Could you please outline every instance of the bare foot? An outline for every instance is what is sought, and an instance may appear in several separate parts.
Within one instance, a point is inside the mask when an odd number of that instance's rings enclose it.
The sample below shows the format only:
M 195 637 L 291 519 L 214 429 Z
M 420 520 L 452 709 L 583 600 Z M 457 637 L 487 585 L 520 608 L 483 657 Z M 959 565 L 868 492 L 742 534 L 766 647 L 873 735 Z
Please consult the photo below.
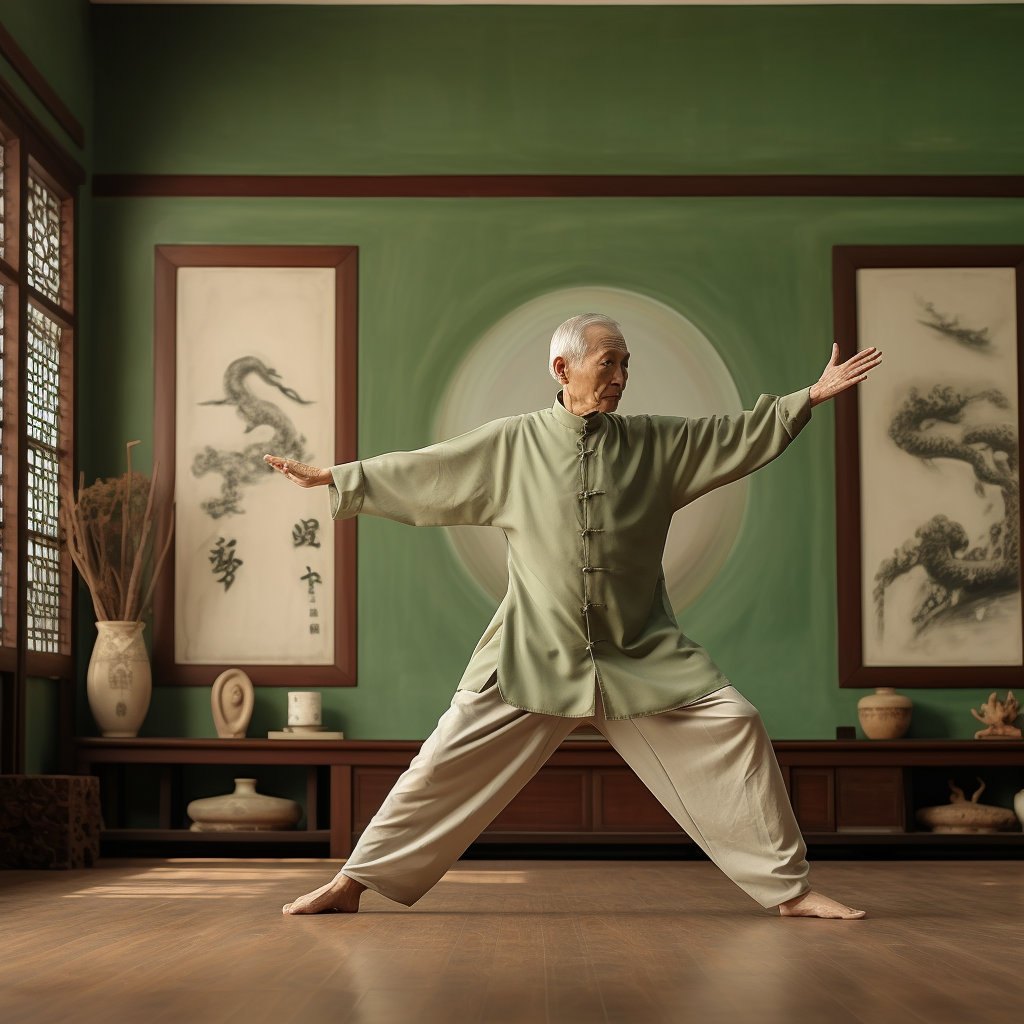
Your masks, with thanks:
M 331 882 L 283 906 L 282 914 L 289 915 L 316 914 L 326 912 L 357 913 L 359 906 L 359 899 L 366 886 L 343 874 L 339 873 Z
M 780 915 L 784 917 L 811 917 L 848 920 L 864 918 L 867 912 L 850 908 L 834 900 L 813 891 L 809 891 L 779 905 Z

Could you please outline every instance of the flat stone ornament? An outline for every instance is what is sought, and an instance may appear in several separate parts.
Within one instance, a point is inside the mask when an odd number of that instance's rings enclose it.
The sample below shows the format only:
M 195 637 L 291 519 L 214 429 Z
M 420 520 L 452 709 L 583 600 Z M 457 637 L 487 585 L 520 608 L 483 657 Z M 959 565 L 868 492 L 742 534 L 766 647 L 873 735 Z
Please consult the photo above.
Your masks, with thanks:
M 268 732 L 268 739 L 275 740 L 344 740 L 344 732 L 324 730 L 320 727 L 310 727 L 292 726 L 281 730 Z
M 244 738 L 254 708 L 254 690 L 252 682 L 245 672 L 239 669 L 229 669 L 219 675 L 213 684 L 211 695 L 212 715 L 219 738 Z

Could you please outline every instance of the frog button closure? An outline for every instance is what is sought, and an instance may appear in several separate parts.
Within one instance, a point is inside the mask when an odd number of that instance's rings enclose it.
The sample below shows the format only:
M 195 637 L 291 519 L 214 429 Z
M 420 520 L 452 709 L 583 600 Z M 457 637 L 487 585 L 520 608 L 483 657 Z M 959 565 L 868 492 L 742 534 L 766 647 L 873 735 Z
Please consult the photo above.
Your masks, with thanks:
M 591 564 L 591 539 L 593 535 L 604 532 L 605 530 L 591 526 L 591 502 L 606 494 L 603 490 L 591 489 L 589 485 L 589 459 L 596 454 L 596 449 L 587 447 L 588 430 L 586 423 L 577 438 L 577 450 L 579 455 L 580 477 L 580 490 L 577 495 L 582 507 L 583 528 L 580 532 L 582 544 L 582 565 L 581 569 L 583 600 L 581 611 L 584 621 L 586 640 L 585 650 L 594 658 L 594 646 L 602 641 L 594 638 L 591 619 L 591 613 L 593 609 L 606 607 L 605 605 L 592 600 L 593 578 L 597 573 L 608 571 L 605 567 Z

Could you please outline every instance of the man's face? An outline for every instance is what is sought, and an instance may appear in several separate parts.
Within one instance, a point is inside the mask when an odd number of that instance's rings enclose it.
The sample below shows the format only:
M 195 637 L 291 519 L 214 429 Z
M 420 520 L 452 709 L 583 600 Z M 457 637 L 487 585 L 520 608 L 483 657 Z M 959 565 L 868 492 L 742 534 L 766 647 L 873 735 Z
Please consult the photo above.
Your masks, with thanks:
M 587 354 L 579 366 L 565 366 L 566 389 L 572 397 L 574 405 L 583 405 L 590 411 L 615 412 L 628 378 L 629 351 L 623 338 L 607 328 L 592 325 L 586 332 Z

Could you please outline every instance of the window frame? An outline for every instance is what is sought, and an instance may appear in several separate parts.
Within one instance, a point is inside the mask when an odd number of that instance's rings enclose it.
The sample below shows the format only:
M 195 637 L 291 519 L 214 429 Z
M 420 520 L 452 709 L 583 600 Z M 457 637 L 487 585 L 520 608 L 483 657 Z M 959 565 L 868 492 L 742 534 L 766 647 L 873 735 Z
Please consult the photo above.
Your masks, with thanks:
M 2 428 L 3 527 L 0 542 L 3 553 L 2 623 L 0 636 L 0 773 L 23 773 L 25 765 L 26 682 L 29 676 L 59 680 L 59 751 L 63 770 L 69 767 L 73 729 L 76 668 L 77 593 L 69 553 L 62 547 L 60 554 L 59 654 L 28 649 L 28 454 L 27 391 L 29 308 L 34 308 L 61 328 L 58 439 L 58 496 L 62 501 L 72 488 L 77 466 L 75 415 L 77 391 L 78 287 L 78 194 L 86 174 L 0 78 L 0 133 L 4 154 L 4 255 L 0 259 L 0 282 L 4 287 L 4 366 Z M 60 291 L 56 302 L 28 283 L 27 183 L 31 174 L 60 201 L 61 230 Z

